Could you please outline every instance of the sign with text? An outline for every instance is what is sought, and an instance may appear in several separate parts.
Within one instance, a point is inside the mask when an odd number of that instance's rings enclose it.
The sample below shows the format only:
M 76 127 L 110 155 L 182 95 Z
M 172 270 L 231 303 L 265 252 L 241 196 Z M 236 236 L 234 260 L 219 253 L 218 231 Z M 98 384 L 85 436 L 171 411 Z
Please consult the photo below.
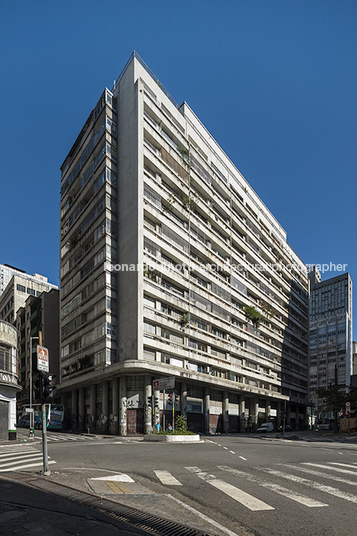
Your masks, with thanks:
M 167 377 L 169 378 L 165 378 L 154 380 L 153 383 L 153 390 L 156 391 L 171 389 L 175 388 L 175 377 Z
M 49 352 L 47 348 L 39 345 L 37 345 L 37 367 L 38 371 L 47 372 L 49 372 Z

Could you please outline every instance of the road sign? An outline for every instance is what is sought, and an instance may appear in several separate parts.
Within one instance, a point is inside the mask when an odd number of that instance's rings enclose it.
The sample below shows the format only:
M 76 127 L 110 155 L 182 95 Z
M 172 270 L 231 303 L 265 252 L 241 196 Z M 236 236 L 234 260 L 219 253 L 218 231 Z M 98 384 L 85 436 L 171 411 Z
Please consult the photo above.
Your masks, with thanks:
M 29 413 L 33 413 L 34 411 L 34 409 L 32 408 L 25 408 L 25 412 Z
M 350 402 L 346 402 L 345 407 L 346 405 L 346 411 L 349 411 L 351 406 L 351 403 Z
M 153 383 L 153 390 L 156 391 L 171 389 L 175 387 L 175 377 L 167 377 L 169 378 L 165 378 L 154 380 Z
M 38 371 L 47 372 L 49 372 L 49 352 L 47 348 L 39 345 L 37 345 L 37 367 Z

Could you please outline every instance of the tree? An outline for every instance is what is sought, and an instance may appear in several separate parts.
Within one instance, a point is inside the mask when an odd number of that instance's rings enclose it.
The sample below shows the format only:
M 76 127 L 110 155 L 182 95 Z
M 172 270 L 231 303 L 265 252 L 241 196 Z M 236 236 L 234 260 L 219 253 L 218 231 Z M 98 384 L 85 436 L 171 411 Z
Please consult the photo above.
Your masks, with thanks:
M 254 306 L 249 306 L 245 305 L 243 308 L 247 321 L 251 321 L 254 327 L 258 327 L 262 320 L 262 315 L 256 310 Z

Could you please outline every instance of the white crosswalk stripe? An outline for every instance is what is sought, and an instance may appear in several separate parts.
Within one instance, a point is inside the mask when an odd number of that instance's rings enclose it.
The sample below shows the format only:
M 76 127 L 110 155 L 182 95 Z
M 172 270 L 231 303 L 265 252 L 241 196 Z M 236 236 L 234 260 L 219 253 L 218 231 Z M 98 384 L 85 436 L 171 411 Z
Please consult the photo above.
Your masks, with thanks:
M 331 466 L 331 465 L 324 464 L 320 464 L 308 462 L 304 462 L 303 466 L 304 465 L 310 466 L 318 468 L 326 469 L 330 470 L 347 474 L 351 474 L 357 476 L 357 472 L 356 471 L 352 471 L 348 469 L 339 468 Z
M 154 471 L 156 475 L 161 482 L 166 485 L 173 485 L 179 486 L 183 485 L 172 475 L 167 471 L 160 470 L 156 470 Z
M 38 467 L 43 465 L 43 457 L 42 452 L 34 448 L 25 448 L 19 447 L 5 452 L 0 455 L 0 472 L 6 472 L 20 470 L 34 467 Z M 49 464 L 57 463 L 49 458 Z
M 62 433 L 49 433 L 48 431 L 47 435 L 47 439 L 49 442 L 52 441 L 92 441 L 96 439 L 97 438 L 93 437 L 84 435 L 60 434 Z
M 218 466 L 219 469 L 232 473 L 240 477 L 245 477 L 248 481 L 256 483 L 261 486 L 308 507 L 324 507 L 329 505 L 318 501 L 306 496 L 274 483 L 266 481 L 260 478 L 254 476 L 248 473 L 241 471 L 225 466 Z
M 196 467 L 186 467 L 186 469 L 195 474 L 200 478 L 229 496 L 244 506 L 253 511 L 257 511 L 274 510 L 274 507 L 267 504 L 253 496 L 238 488 L 226 482 L 216 478 L 214 475 L 202 471 Z
M 332 480 L 346 484 L 350 485 L 355 486 L 357 485 L 357 481 L 350 480 L 337 476 L 334 474 L 329 474 L 319 471 L 313 470 L 313 469 L 295 465 L 289 464 L 284 464 L 284 467 L 311 475 L 316 476 L 323 478 Z

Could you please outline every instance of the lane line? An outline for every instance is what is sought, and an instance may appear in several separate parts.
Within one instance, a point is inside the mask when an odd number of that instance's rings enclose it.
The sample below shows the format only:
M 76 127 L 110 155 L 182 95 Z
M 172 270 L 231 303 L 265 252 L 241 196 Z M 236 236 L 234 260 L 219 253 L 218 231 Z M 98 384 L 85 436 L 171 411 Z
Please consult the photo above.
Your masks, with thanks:
M 350 493 L 340 491 L 340 490 L 331 486 L 323 485 L 305 478 L 300 477 L 284 473 L 280 471 L 267 468 L 263 468 L 262 470 L 272 475 L 292 481 L 296 483 L 300 483 L 310 487 L 348 501 L 350 502 L 357 503 L 357 496 Z
M 200 478 L 214 487 L 218 489 L 252 511 L 259 511 L 274 510 L 274 507 L 269 505 L 238 488 L 230 484 L 218 479 L 213 475 L 209 474 L 205 472 L 201 472 L 197 467 L 186 467 L 186 469 L 195 474 Z
M 179 486 L 183 485 L 172 475 L 167 471 L 158 470 L 154 470 L 154 472 L 159 480 L 164 484 L 167 485 L 173 485 Z
M 241 471 L 225 466 L 218 466 L 218 468 L 224 471 L 229 472 L 238 476 L 246 478 L 248 481 L 253 482 L 263 487 L 282 495 L 287 498 L 295 501 L 305 506 L 310 507 L 324 507 L 329 505 L 321 502 L 304 495 L 300 494 L 289 489 L 273 483 L 269 482 L 245 472 Z
M 239 458 L 246 461 L 247 459 L 245 457 L 241 456 L 239 456 Z

